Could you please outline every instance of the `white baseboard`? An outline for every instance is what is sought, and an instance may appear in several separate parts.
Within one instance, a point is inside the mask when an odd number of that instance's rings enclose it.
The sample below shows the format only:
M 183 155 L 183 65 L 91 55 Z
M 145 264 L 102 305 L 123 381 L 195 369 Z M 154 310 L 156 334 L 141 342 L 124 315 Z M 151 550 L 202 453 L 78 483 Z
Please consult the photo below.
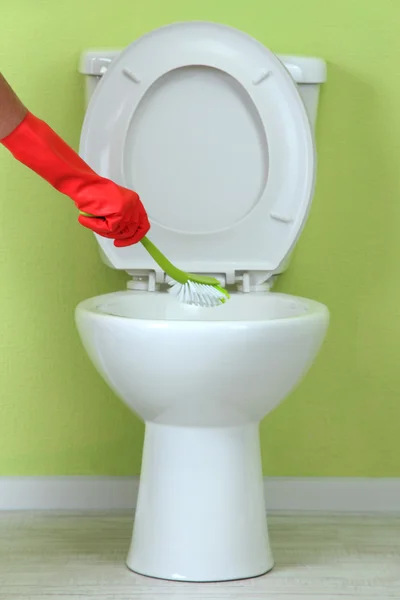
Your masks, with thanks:
M 289 478 L 265 478 L 265 485 L 266 502 L 268 510 L 277 511 L 299 511 L 351 513 L 400 513 L 400 478 Z
M 0 511 L 11 510 L 133 510 L 135 506 L 139 483 L 139 477 L 111 477 L 89 476 L 56 476 L 52 477 L 0 477 Z
M 400 478 L 386 479 L 340 478 L 283 478 L 265 478 L 266 505 L 269 511 L 296 511 L 364 513 L 400 513 Z M 139 481 L 138 477 L 67 477 L 0 477 L 0 510 L 134 510 L 138 489 Z

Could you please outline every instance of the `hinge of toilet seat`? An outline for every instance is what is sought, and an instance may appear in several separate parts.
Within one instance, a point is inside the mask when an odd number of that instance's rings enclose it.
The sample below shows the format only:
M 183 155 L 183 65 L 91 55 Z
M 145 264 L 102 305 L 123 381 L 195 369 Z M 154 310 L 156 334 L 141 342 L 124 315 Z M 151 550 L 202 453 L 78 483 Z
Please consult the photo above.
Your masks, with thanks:
M 131 290 L 146 291 L 154 292 L 159 290 L 161 285 L 168 283 L 172 280 L 163 271 L 159 270 L 130 270 L 127 271 L 131 278 L 127 283 L 127 289 Z M 204 275 L 210 276 L 218 279 L 222 288 L 226 286 L 227 282 L 230 283 L 225 274 L 204 273 Z
M 236 274 L 236 284 L 237 290 L 243 293 L 258 292 L 267 292 L 271 290 L 275 282 L 276 276 L 273 272 L 261 271 L 245 271 Z
M 224 287 L 228 285 L 236 285 L 237 290 L 242 293 L 259 292 L 267 292 L 271 290 L 276 280 L 276 276 L 273 272 L 259 271 L 246 271 L 242 272 L 234 272 L 223 274 L 206 273 L 206 275 L 211 276 L 219 280 L 221 286 Z M 159 290 L 162 284 L 169 283 L 170 279 L 162 270 L 130 270 L 127 271 L 131 278 L 127 283 L 127 289 L 131 290 L 155 292 Z
M 165 274 L 161 271 L 158 272 L 153 270 L 134 270 L 127 273 L 132 277 L 127 283 L 127 289 L 132 290 L 143 291 L 147 291 L 154 292 L 160 290 L 160 285 L 164 282 Z

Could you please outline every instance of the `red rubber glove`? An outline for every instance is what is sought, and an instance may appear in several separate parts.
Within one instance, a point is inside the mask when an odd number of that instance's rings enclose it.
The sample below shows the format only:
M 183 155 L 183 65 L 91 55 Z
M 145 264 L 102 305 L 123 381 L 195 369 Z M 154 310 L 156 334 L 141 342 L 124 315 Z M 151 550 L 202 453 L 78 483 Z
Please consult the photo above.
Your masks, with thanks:
M 6 137 L 0 141 L 13 155 L 16 159 L 34 171 L 59 191 L 72 199 L 80 211 L 93 215 L 95 217 L 79 216 L 79 222 L 101 236 L 114 239 L 115 246 L 120 247 L 137 243 L 144 237 L 150 228 L 146 212 L 137 193 L 121 186 L 96 174 L 47 124 L 28 112 L 22 122 Z

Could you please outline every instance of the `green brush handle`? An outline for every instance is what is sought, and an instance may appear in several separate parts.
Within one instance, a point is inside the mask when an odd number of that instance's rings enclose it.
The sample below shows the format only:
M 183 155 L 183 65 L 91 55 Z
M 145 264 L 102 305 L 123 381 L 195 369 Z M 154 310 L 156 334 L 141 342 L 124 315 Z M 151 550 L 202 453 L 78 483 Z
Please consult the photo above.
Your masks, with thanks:
M 141 239 L 141 243 L 153 259 L 166 274 L 174 280 L 181 284 L 185 284 L 189 281 L 207 285 L 218 286 L 218 289 L 222 289 L 218 280 L 212 277 L 192 274 L 184 272 L 173 265 L 165 256 L 150 240 L 147 236 L 146 236 Z M 83 216 L 94 218 L 102 218 L 91 214 L 80 211 Z
M 184 284 L 188 282 L 191 277 L 189 274 L 182 271 L 173 265 L 165 256 L 150 240 L 146 235 L 140 241 L 141 243 L 153 259 L 168 276 L 179 283 Z

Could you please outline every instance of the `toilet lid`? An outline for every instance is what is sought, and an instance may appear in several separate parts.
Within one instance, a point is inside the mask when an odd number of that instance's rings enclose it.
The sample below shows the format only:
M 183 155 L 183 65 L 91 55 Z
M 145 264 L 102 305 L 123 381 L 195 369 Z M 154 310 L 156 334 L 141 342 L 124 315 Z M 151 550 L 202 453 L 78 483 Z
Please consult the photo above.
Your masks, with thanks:
M 113 62 L 99 84 L 89 105 L 82 132 L 80 151 L 83 158 L 99 173 L 139 193 L 148 212 L 152 227 L 149 236 L 172 261 L 185 270 L 208 273 L 226 273 L 238 271 L 272 271 L 278 268 L 296 243 L 306 218 L 313 194 L 315 165 L 313 137 L 306 111 L 294 81 L 276 56 L 253 38 L 237 30 L 213 23 L 191 22 L 175 24 L 153 31 L 128 46 Z M 123 269 L 152 269 L 156 265 L 140 245 L 117 249 L 109 239 L 97 238 L 111 265 Z

